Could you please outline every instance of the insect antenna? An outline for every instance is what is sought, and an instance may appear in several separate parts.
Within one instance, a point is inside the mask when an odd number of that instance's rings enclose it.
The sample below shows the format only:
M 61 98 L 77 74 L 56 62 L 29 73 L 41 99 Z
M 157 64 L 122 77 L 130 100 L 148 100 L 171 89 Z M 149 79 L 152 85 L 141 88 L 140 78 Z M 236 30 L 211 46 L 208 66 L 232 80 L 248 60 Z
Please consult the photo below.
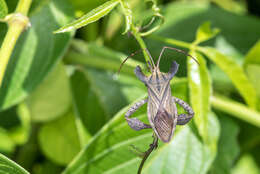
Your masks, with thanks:
M 191 57 L 198 65 L 200 65 L 197 59 L 192 56 L 186 52 L 180 49 L 176 49 L 178 48 L 164 46 L 160 54 L 157 62 L 156 67 L 159 68 L 159 66 L 160 60 L 162 55 L 165 50 L 166 49 L 170 49 L 178 52 L 186 55 L 187 56 Z
M 138 50 L 132 53 L 124 59 L 122 63 L 121 63 L 117 73 L 119 74 L 121 69 L 122 69 L 122 67 L 127 60 L 131 57 L 132 57 L 138 53 L 142 51 L 143 51 L 143 49 L 139 49 L 141 50 Z M 148 54 L 151 62 L 152 62 L 153 67 L 155 67 L 155 65 L 151 55 L 149 51 L 147 50 L 149 49 L 145 49 L 145 50 Z M 151 66 L 150 68 L 149 66 L 150 70 L 152 70 Z

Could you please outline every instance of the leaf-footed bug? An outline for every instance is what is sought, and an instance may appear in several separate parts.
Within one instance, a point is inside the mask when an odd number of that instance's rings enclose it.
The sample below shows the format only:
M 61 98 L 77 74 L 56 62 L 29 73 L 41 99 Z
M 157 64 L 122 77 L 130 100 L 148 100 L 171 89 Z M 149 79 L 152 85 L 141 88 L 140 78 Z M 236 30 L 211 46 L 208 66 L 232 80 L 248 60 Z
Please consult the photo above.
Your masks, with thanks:
M 173 77 L 177 73 L 179 65 L 174 61 L 172 63 L 170 69 L 168 73 L 164 73 L 160 71 L 159 66 L 160 61 L 163 53 L 166 49 L 171 49 L 189 56 L 193 59 L 199 64 L 195 58 L 183 51 L 176 48 L 168 47 L 165 46 L 161 51 L 156 66 L 148 50 L 146 50 L 149 56 L 150 60 L 149 64 L 150 66 L 151 75 L 145 76 L 140 67 L 141 66 L 137 66 L 134 71 L 138 79 L 144 83 L 147 88 L 148 92 L 148 98 L 147 98 L 135 103 L 134 105 L 129 108 L 125 115 L 125 118 L 131 128 L 137 131 L 144 129 L 152 128 L 155 134 L 153 143 L 151 144 L 149 149 L 144 153 L 144 157 L 140 166 L 138 173 L 140 173 L 144 162 L 152 151 L 152 150 L 158 146 L 158 138 L 164 142 L 169 142 L 172 137 L 176 127 L 176 125 L 183 125 L 189 122 L 194 115 L 194 113 L 192 109 L 187 103 L 180 99 L 172 96 L 171 91 L 170 82 Z M 131 115 L 141 107 L 141 106 L 147 103 L 147 111 L 148 119 L 150 124 L 146 124 L 142 122 L 136 118 L 130 118 Z M 177 114 L 177 108 L 175 103 L 178 103 L 188 114 Z M 122 63 L 119 69 L 120 70 L 128 58 L 134 55 L 140 51 L 137 51 L 126 58 Z

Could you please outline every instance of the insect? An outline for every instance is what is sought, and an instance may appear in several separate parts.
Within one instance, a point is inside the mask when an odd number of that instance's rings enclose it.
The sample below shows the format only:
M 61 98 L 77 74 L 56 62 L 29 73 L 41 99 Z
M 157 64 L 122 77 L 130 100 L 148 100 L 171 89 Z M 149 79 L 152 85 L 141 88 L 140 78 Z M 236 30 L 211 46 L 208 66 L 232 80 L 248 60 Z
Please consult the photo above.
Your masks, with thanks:
M 179 65 L 174 61 L 172 63 L 170 69 L 168 73 L 164 73 L 160 71 L 159 66 L 160 61 L 163 53 L 165 49 L 169 49 L 177 51 L 185 54 L 191 57 L 198 63 L 197 60 L 190 55 L 181 50 L 174 48 L 164 46 L 159 56 L 157 63 L 155 64 L 148 50 L 147 51 L 151 61 L 150 66 L 151 75 L 145 76 L 140 66 L 136 67 L 134 72 L 138 79 L 142 81 L 147 88 L 148 92 L 148 98 L 142 100 L 137 102 L 132 106 L 128 110 L 125 115 L 125 118 L 131 128 L 137 131 L 144 129 L 152 128 L 158 138 L 162 141 L 166 143 L 170 141 L 175 131 L 176 125 L 183 125 L 189 122 L 194 115 L 194 111 L 187 103 L 180 99 L 176 97 L 172 96 L 171 92 L 170 81 L 174 77 L 178 70 Z M 150 124 L 143 123 L 139 119 L 129 117 L 138 109 L 147 102 L 147 111 L 148 119 Z M 187 114 L 179 114 L 178 116 L 177 110 L 176 103 L 183 107 Z M 134 55 L 136 53 L 132 53 L 129 57 Z M 127 57 L 123 63 L 127 60 Z
M 125 115 L 125 118 L 131 128 L 137 131 L 144 129 L 152 128 L 155 134 L 154 139 L 150 147 L 147 151 L 143 153 L 143 160 L 142 160 L 138 170 L 138 174 L 141 174 L 142 168 L 146 160 L 151 153 L 158 145 L 158 138 L 162 141 L 166 143 L 170 141 L 175 131 L 176 125 L 183 125 L 189 122 L 194 115 L 194 111 L 187 103 L 180 99 L 176 97 L 172 96 L 171 92 L 170 81 L 174 77 L 178 70 L 179 65 L 174 61 L 172 63 L 170 69 L 168 73 L 164 73 L 160 71 L 159 66 L 160 61 L 163 53 L 165 49 L 169 49 L 177 51 L 187 55 L 194 59 L 198 64 L 197 60 L 190 55 L 179 49 L 165 46 L 162 50 L 159 56 L 157 63 L 155 64 L 148 50 L 146 50 L 150 58 L 151 62 L 148 62 L 150 66 L 151 75 L 145 76 L 140 67 L 141 66 L 137 66 L 134 71 L 137 78 L 143 82 L 147 88 L 148 92 L 148 98 L 142 100 L 137 102 L 132 106 L 128 110 Z M 150 124 L 143 123 L 139 119 L 130 117 L 133 113 L 137 111 L 144 103 L 148 103 L 147 107 L 147 111 L 148 119 Z M 177 110 L 176 103 L 183 107 L 187 114 L 179 114 L 178 116 Z M 136 54 L 139 51 L 133 53 L 124 60 L 120 66 L 119 71 L 128 58 Z

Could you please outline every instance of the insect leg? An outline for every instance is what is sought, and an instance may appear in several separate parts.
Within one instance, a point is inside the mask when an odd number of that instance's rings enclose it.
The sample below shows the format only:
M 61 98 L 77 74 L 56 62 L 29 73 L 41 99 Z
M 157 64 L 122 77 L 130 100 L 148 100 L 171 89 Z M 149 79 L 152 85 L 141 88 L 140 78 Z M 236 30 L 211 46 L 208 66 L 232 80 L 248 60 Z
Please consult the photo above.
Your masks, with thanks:
M 194 112 L 193 110 L 187 103 L 180 99 L 175 97 L 173 97 L 174 101 L 180 105 L 182 107 L 183 107 L 184 110 L 187 111 L 187 114 L 182 114 L 178 115 L 177 124 L 178 125 L 183 125 L 189 122 L 192 117 L 194 116 Z
M 139 119 L 135 118 L 130 118 L 131 115 L 138 109 L 148 101 L 148 99 L 144 99 L 140 101 L 135 103 L 134 105 L 130 107 L 128 111 L 126 112 L 125 117 L 126 121 L 127 121 L 129 126 L 133 129 L 137 131 L 143 129 L 151 128 L 151 126 L 140 121 Z

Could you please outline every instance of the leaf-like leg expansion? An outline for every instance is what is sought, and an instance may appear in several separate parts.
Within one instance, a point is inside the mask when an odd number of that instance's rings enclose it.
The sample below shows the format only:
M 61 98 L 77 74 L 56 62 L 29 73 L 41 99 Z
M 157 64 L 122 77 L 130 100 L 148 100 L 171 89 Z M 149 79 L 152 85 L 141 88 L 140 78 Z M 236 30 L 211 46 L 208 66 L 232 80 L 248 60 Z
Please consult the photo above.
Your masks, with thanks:
M 173 97 L 174 101 L 180 105 L 187 113 L 188 114 L 182 114 L 178 115 L 177 124 L 178 125 L 183 125 L 189 122 L 192 117 L 194 116 L 194 112 L 193 110 L 187 103 L 180 99 L 175 97 Z
M 151 126 L 144 123 L 139 120 L 140 119 L 134 118 L 130 118 L 131 115 L 138 109 L 143 105 L 146 103 L 147 103 L 148 99 L 144 99 L 140 101 L 135 103 L 134 105 L 130 107 L 128 111 L 126 112 L 125 117 L 126 121 L 127 121 L 129 126 L 133 129 L 137 131 L 141 130 L 142 129 L 152 128 L 151 127 Z

